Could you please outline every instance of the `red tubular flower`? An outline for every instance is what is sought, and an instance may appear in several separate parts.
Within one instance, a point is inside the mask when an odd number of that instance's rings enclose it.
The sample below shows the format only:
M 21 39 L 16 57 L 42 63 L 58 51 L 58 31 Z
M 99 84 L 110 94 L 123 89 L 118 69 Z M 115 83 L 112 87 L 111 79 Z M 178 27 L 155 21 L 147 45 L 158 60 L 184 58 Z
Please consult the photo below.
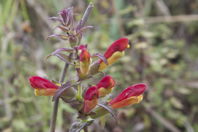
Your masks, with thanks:
M 124 53 L 125 49 L 130 47 L 129 44 L 129 40 L 126 38 L 119 38 L 121 39 L 117 40 L 111 44 L 109 48 L 108 48 L 104 54 L 104 56 L 107 60 L 108 61 L 108 65 L 110 65 L 114 63 L 116 61 L 121 57 L 125 54 Z M 107 64 L 105 64 L 101 59 L 100 62 L 99 71 L 101 71 L 106 68 Z
M 84 95 L 84 102 L 83 111 L 84 113 L 88 113 L 97 105 L 98 99 L 98 90 L 96 86 L 92 86 L 88 88 Z
M 143 95 L 142 95 L 147 88 L 147 85 L 143 83 L 139 83 L 141 84 L 136 84 L 129 87 L 124 90 L 116 97 L 109 102 L 109 105 L 113 108 L 119 108 L 124 107 L 129 105 L 138 103 L 143 99 Z
M 80 64 L 80 69 L 79 74 L 80 78 L 83 78 L 88 74 L 89 68 L 91 61 L 91 57 L 88 51 L 87 50 L 87 46 L 85 45 L 80 45 L 78 48 L 78 49 L 80 52 L 79 56 Z
M 31 84 L 32 88 L 34 88 L 35 95 L 38 96 L 53 96 L 59 87 L 59 86 L 44 78 L 37 76 L 33 76 L 29 78 L 30 86 Z
M 115 81 L 111 76 L 107 75 L 108 76 L 103 77 L 97 85 L 96 85 L 98 89 L 99 97 L 103 97 L 111 92 L 115 85 Z

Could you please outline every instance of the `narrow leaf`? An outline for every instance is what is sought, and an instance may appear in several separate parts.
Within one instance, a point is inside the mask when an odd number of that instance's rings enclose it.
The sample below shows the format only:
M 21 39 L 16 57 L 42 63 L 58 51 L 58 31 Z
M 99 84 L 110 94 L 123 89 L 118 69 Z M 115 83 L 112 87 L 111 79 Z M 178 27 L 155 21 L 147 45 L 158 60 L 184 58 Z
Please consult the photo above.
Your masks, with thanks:
M 108 64 L 108 63 L 107 59 L 104 57 L 105 56 L 100 53 L 95 53 L 97 54 L 92 55 L 92 57 L 97 57 L 101 59 L 107 66 Z
M 67 82 L 60 87 L 55 94 L 52 100 L 53 101 L 59 98 L 62 94 L 64 92 L 69 88 L 71 87 L 71 82 L 69 81 Z
M 61 22 L 61 19 L 58 17 L 49 17 L 48 19 L 53 21 L 57 21 Z
M 98 104 L 98 106 L 102 107 L 108 111 L 116 121 L 118 120 L 117 117 L 111 108 L 106 105 L 102 104 Z
M 49 35 L 47 38 L 47 39 L 52 38 L 56 38 L 66 40 L 68 40 L 69 37 L 67 35 L 61 34 L 51 34 L 53 35 Z
M 64 32 L 68 32 L 69 30 L 70 29 L 64 26 L 61 25 L 57 27 L 59 28 Z
M 70 52 L 70 53 L 73 52 L 74 49 L 72 48 L 60 48 L 51 53 L 53 55 L 57 53 L 59 53 L 63 51 Z

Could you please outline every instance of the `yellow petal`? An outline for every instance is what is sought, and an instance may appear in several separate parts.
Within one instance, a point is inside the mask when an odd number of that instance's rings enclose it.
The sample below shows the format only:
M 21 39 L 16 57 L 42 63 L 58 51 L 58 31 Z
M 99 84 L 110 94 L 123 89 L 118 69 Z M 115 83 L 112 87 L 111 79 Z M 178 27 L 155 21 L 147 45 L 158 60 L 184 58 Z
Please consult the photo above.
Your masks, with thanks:
M 56 93 L 57 89 L 34 89 L 34 92 L 36 96 L 52 96 Z
M 130 45 L 128 43 L 127 48 L 130 48 Z
M 99 88 L 99 97 L 103 97 L 110 93 L 112 90 L 112 88 L 107 88 L 109 89 L 105 88 Z
M 80 62 L 80 70 L 82 74 L 87 74 L 89 70 L 90 63 L 88 62 Z
M 117 108 L 121 108 L 126 106 L 136 104 L 142 101 L 143 97 L 143 95 L 139 95 L 141 96 L 135 96 L 128 98 L 116 103 L 112 104 L 111 107 L 115 109 Z
M 112 56 L 107 59 L 108 65 L 107 65 L 103 62 L 102 61 L 99 68 L 99 72 L 100 71 L 104 70 L 107 66 L 112 64 L 117 61 L 117 60 L 123 56 L 124 56 L 124 51 L 120 52 L 119 51 L 115 52 Z

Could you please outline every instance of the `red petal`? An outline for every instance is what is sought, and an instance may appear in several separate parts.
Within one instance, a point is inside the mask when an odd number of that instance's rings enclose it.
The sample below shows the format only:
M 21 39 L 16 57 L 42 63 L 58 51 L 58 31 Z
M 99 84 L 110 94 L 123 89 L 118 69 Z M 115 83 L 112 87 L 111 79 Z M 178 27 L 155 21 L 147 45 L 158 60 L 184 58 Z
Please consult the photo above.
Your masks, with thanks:
M 138 83 L 140 84 L 136 84 L 129 87 L 124 90 L 116 97 L 109 102 L 110 106 L 111 105 L 120 101 L 124 100 L 133 96 L 138 96 L 142 94 L 143 94 L 143 92 L 147 89 L 147 85 L 143 83 Z
M 37 89 L 58 89 L 59 86 L 56 85 L 50 81 L 44 78 L 37 76 L 33 76 L 29 78 L 30 85 L 34 88 Z
M 97 85 L 98 89 L 103 87 L 104 88 L 111 88 L 115 86 L 115 80 L 112 80 L 114 79 L 110 76 L 108 75 L 104 77 L 103 77 Z
M 80 51 L 81 51 L 79 55 L 80 59 L 80 61 L 86 61 L 86 62 L 90 61 L 90 59 L 91 55 L 89 53 L 87 49 L 87 45 L 80 45 L 76 48 Z
M 107 59 L 108 58 L 111 57 L 114 52 L 119 51 L 123 51 L 128 47 L 129 41 L 127 38 L 119 38 L 121 39 L 117 40 L 110 45 L 110 46 L 106 51 L 104 55 Z
M 84 99 L 87 100 L 93 100 L 94 98 L 98 98 L 98 90 L 96 86 L 92 86 L 88 88 L 84 95 Z
M 88 113 L 96 106 L 98 102 L 97 97 L 96 99 L 90 100 L 84 100 L 83 111 L 84 113 Z
M 86 49 L 83 49 L 81 53 L 80 54 L 80 61 L 84 61 L 89 62 L 90 61 L 90 57 L 91 57 L 89 53 Z
M 79 50 L 87 49 L 87 45 L 80 45 L 76 48 Z

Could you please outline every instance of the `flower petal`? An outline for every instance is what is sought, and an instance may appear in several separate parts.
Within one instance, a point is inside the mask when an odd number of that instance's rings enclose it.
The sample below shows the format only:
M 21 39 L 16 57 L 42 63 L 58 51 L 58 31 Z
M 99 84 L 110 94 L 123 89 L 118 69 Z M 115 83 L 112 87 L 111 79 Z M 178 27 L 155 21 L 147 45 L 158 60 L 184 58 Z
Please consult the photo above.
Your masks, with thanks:
M 87 100 L 91 100 L 95 98 L 98 98 L 98 90 L 96 86 L 92 86 L 88 88 L 84 95 L 84 99 Z
M 97 83 L 99 84 L 96 84 L 97 88 L 98 88 L 99 96 L 99 97 L 103 97 L 110 93 L 115 85 L 115 80 L 112 80 L 114 79 L 110 76 L 108 75 L 104 77 Z
M 118 51 L 122 52 L 123 51 L 127 48 L 128 48 L 129 44 L 129 40 L 126 38 L 121 38 L 112 43 L 108 49 L 106 51 L 104 55 L 107 59 L 108 58 L 111 57 L 114 53 Z
M 122 52 L 117 52 L 113 53 L 113 55 L 107 59 L 108 65 L 106 64 L 102 61 L 100 62 L 99 71 L 102 71 L 103 70 L 108 66 L 112 64 L 117 61 L 117 60 L 123 56 L 124 56 L 124 51 Z
M 29 78 L 30 85 L 35 89 L 57 89 L 60 87 L 56 85 L 50 81 L 44 78 L 37 76 L 33 76 Z
M 96 99 L 90 100 L 85 100 L 84 102 L 83 111 L 84 113 L 88 113 L 97 105 L 98 101 L 97 97 Z
M 140 102 L 141 100 L 142 102 L 143 96 L 144 95 L 140 95 L 138 96 L 133 96 L 124 100 L 121 101 L 113 104 L 111 105 L 110 106 L 115 109 L 116 108 L 120 108 L 130 105 L 136 104 Z
M 140 84 L 136 84 L 129 87 L 124 90 L 116 97 L 109 102 L 110 105 L 114 105 L 113 104 L 121 101 L 134 96 L 138 96 L 142 94 L 143 94 L 143 92 L 147 89 L 147 85 L 143 83 L 138 83 Z
M 34 92 L 36 96 L 52 96 L 56 93 L 57 89 L 35 89 Z

